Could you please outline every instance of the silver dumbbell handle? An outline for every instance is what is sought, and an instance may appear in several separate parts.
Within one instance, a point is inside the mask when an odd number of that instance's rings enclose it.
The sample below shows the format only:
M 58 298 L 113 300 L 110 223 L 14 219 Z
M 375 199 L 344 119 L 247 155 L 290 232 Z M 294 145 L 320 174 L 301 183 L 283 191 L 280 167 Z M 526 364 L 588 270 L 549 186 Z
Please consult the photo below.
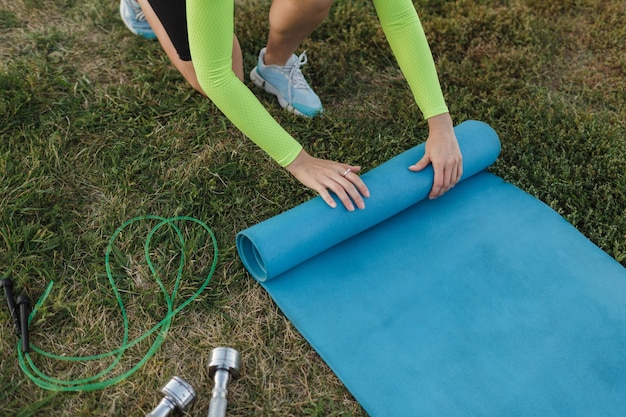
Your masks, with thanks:
M 176 410 L 176 405 L 170 400 L 167 397 L 162 399 L 158 405 L 148 414 L 147 413 L 146 417 L 169 417 L 172 412 Z
M 226 417 L 227 401 L 227 384 L 230 379 L 230 373 L 225 370 L 217 370 L 214 377 L 215 385 L 212 391 L 212 397 L 210 403 L 208 417 Z
M 212 391 L 212 396 L 209 408 L 208 417 L 225 417 L 227 406 L 227 385 L 231 378 L 238 378 L 240 374 L 240 357 L 238 352 L 231 348 L 220 347 L 213 350 L 210 364 L 209 365 L 209 375 L 214 378 L 215 385 Z

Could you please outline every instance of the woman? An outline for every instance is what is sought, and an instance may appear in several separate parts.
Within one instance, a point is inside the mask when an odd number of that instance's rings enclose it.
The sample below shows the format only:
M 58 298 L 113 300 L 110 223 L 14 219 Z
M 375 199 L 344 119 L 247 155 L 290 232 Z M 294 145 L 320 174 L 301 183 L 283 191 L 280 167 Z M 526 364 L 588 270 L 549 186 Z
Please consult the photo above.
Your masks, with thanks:
M 273 119 L 243 82 L 244 76 L 241 48 L 234 33 L 234 0 L 137 0 L 146 19 L 171 61 L 191 85 L 214 102 L 217 106 L 240 130 L 306 186 L 317 191 L 330 207 L 336 207 L 331 191 L 349 211 L 365 208 L 364 197 L 369 197 L 369 190 L 357 174 L 361 167 L 312 157 Z M 411 0 L 373 0 L 381 25 L 418 104 L 430 128 L 424 157 L 408 168 L 418 172 L 432 163 L 434 171 L 434 182 L 428 198 L 435 198 L 442 195 L 457 183 L 462 173 L 462 159 L 450 116 L 441 91 L 433 59 L 419 19 Z M 303 40 L 325 19 L 332 4 L 332 0 L 273 0 L 269 13 L 270 28 L 266 46 L 259 54 L 258 64 L 249 75 L 256 85 L 277 96 L 279 103 L 293 113 L 313 117 L 322 111 L 321 102 L 305 80 L 299 68 L 307 61 L 306 55 L 296 56 L 294 52 Z M 122 16 L 126 6 L 135 0 L 122 0 Z

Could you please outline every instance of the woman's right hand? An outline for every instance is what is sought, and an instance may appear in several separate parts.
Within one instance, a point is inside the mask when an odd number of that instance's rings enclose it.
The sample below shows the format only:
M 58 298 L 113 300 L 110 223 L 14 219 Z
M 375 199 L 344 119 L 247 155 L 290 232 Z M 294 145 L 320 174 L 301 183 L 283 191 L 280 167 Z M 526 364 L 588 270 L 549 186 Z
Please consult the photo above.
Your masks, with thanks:
M 365 205 L 363 197 L 367 198 L 370 194 L 368 188 L 357 174 L 360 170 L 360 167 L 317 158 L 310 156 L 306 151 L 302 150 L 294 160 L 285 168 L 304 185 L 318 192 L 322 198 L 330 207 L 335 208 L 337 204 L 330 194 L 330 190 L 338 197 L 347 210 L 351 211 L 355 211 L 355 205 L 360 209 L 364 209 Z

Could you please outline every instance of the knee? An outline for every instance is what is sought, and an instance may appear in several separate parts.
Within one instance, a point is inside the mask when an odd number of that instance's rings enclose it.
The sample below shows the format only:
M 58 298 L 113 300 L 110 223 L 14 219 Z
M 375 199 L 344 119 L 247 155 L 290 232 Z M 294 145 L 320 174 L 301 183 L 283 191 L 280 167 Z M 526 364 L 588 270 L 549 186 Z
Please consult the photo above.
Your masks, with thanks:
M 205 96 L 207 96 L 207 95 L 204 91 L 200 85 L 196 77 L 190 79 L 190 78 L 185 77 L 189 85 L 195 90 L 201 94 Z
M 321 13 L 326 14 L 329 10 L 332 5 L 333 1 L 334 0 L 308 0 L 304 3 L 307 3 L 312 11 L 316 13 Z

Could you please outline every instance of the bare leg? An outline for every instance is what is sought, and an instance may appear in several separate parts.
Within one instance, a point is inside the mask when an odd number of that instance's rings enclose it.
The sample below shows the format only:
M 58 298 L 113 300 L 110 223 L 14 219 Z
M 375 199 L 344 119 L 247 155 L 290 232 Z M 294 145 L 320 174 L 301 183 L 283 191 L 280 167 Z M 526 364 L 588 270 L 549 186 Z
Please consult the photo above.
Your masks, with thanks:
M 265 55 L 265 64 L 283 66 L 303 40 L 309 36 L 325 19 L 332 4 L 332 0 L 273 0 L 269 15 L 270 27 Z
M 206 96 L 199 84 L 192 62 L 181 60 L 165 29 L 147 0 L 137 0 L 141 7 L 148 22 L 155 33 L 162 47 L 173 64 L 191 86 L 202 94 Z M 244 77 L 242 51 L 236 36 L 233 37 L 233 70 L 239 79 L 243 81 Z

